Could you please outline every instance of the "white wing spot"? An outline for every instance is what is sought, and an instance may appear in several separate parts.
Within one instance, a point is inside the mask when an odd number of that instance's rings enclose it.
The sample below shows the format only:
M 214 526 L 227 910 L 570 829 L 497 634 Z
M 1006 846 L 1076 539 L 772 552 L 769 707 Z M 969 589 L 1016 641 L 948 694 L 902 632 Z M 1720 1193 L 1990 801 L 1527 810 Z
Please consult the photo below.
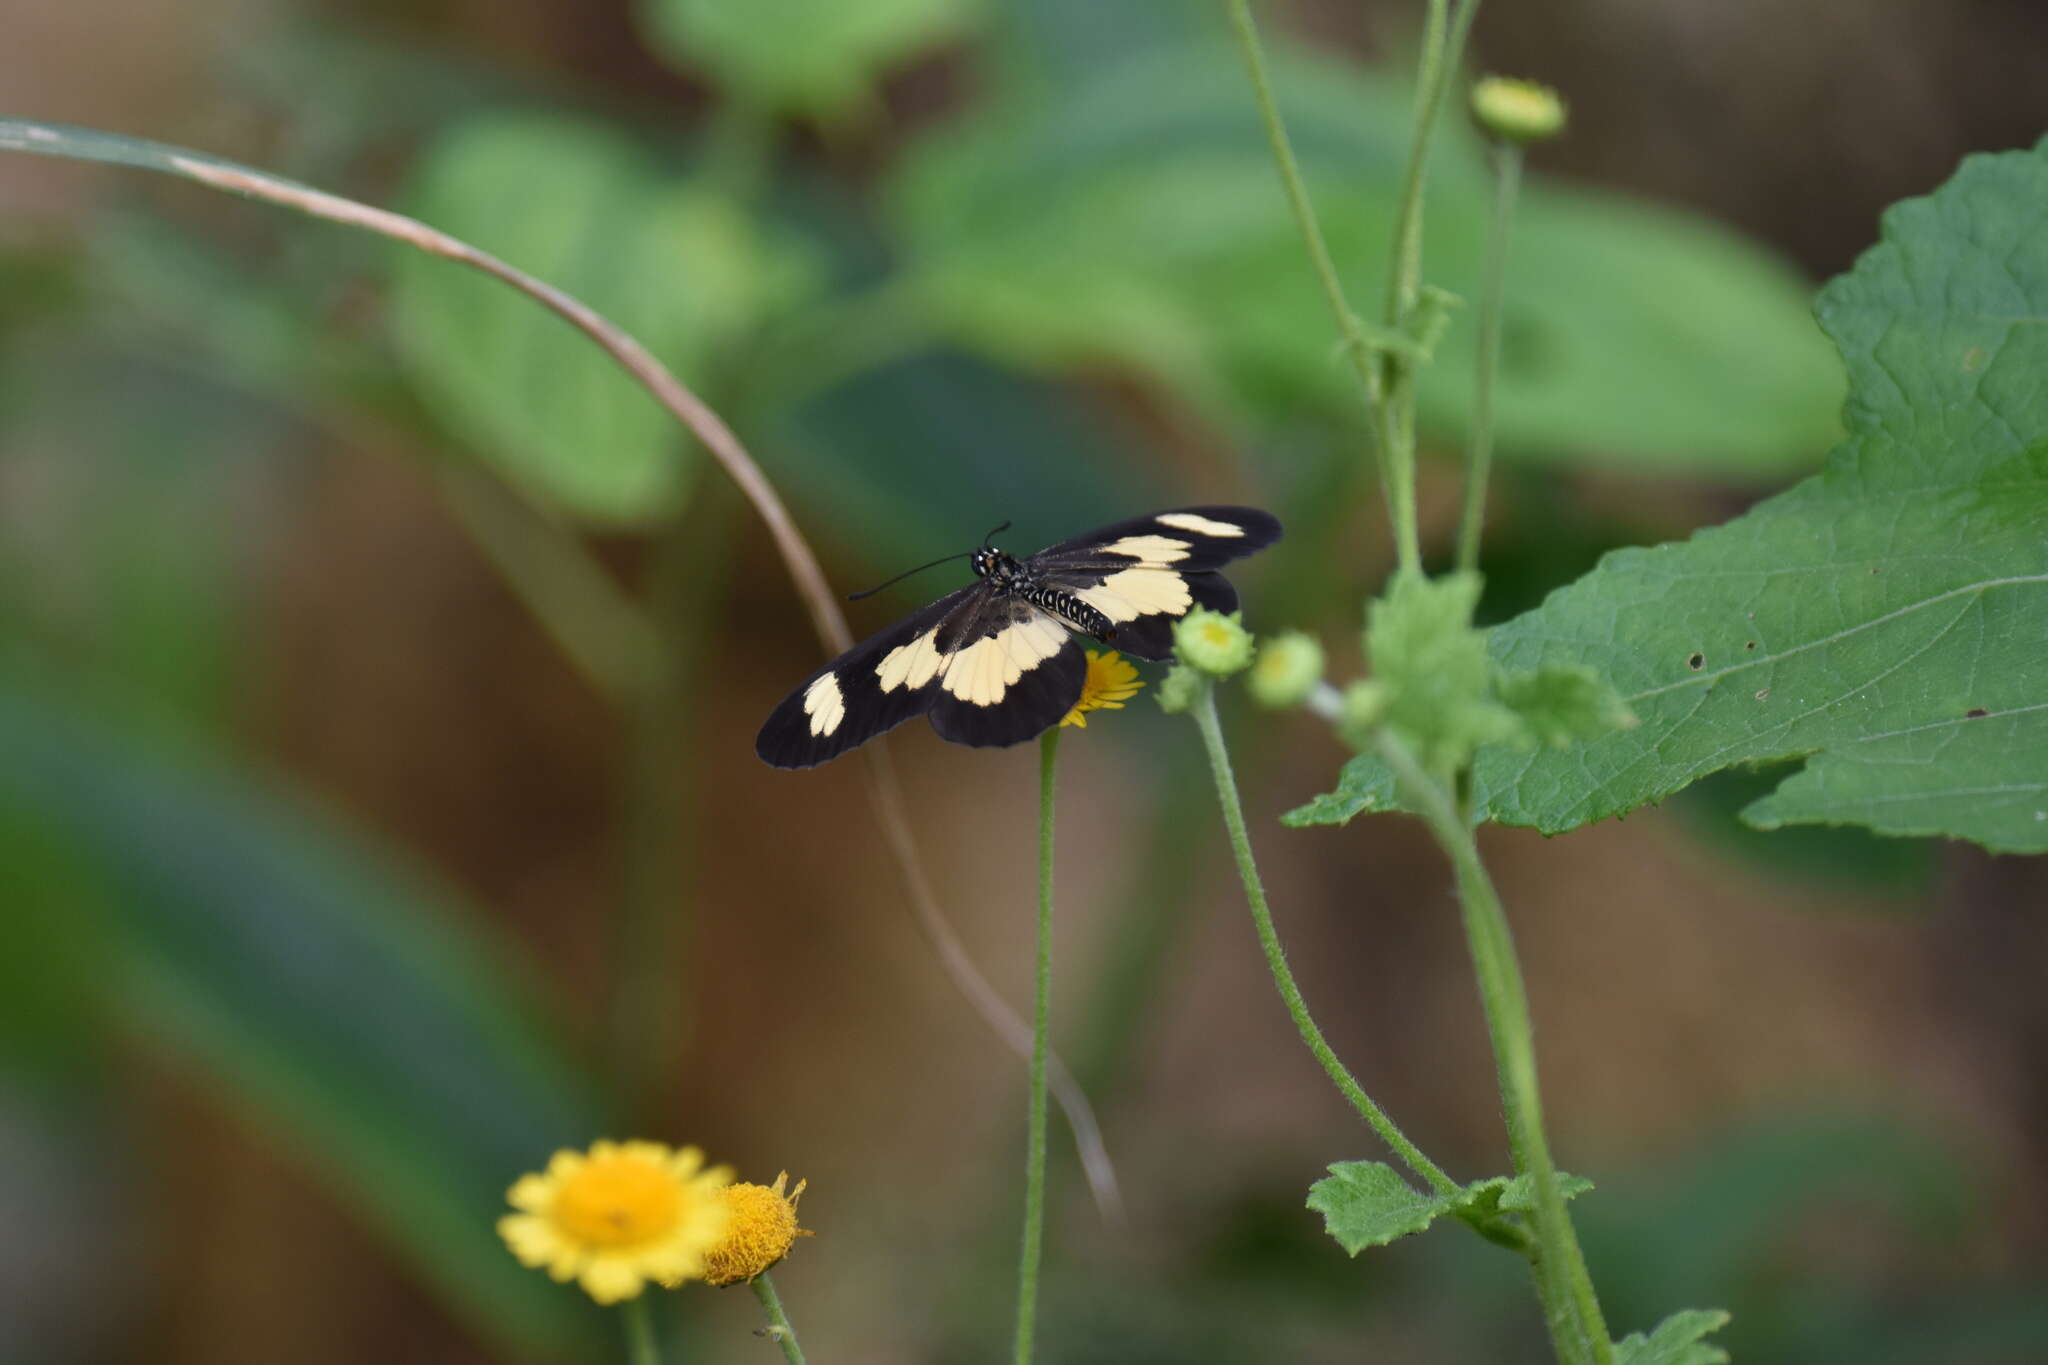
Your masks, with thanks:
M 1104 552 L 1156 563 L 1172 563 L 1186 558 L 1190 542 L 1161 536 L 1142 535 L 1125 537 L 1102 547 Z
M 814 737 L 832 735 L 844 719 L 845 713 L 844 698 L 835 676 L 828 672 L 819 676 L 805 691 L 803 705 L 810 722 L 810 732 Z
M 1232 538 L 1242 537 L 1245 533 L 1243 528 L 1234 524 L 1212 520 L 1193 513 L 1177 512 L 1160 515 L 1155 519 L 1162 525 L 1177 529 L 1213 537 Z
M 1179 572 L 1161 568 L 1131 568 L 1111 575 L 1101 584 L 1079 590 L 1074 594 L 1116 622 L 1127 622 L 1142 616 L 1161 614 L 1180 616 L 1194 604 L 1186 581 Z
M 924 686 L 940 671 L 944 661 L 934 646 L 938 628 L 934 627 L 905 644 L 890 651 L 877 667 L 876 674 L 880 687 L 886 693 L 901 685 L 914 689 Z
M 1067 630 L 1050 617 L 1034 614 L 1030 620 L 1009 625 L 994 635 L 983 638 L 948 658 L 942 686 L 953 696 L 976 706 L 997 705 L 1026 670 L 1057 653 L 1067 640 Z

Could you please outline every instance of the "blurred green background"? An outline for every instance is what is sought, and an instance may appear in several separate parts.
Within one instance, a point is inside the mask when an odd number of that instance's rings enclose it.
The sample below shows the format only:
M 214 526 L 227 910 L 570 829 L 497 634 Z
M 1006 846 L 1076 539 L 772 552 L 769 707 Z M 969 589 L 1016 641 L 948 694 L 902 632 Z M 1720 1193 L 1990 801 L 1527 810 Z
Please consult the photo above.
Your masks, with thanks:
M 379 240 L 148 176 L 10 157 L 0 187 L 0 1361 L 575 1361 L 613 1358 L 612 1322 L 508 1257 L 490 1232 L 508 1182 L 558 1145 L 627 1132 L 702 1144 L 750 1178 L 807 1175 L 807 1241 L 777 1279 L 817 1362 L 986 1361 L 1004 1349 L 1017 1215 L 1024 1072 L 964 1005 L 915 931 L 855 764 L 778 774 L 752 757 L 754 727 L 819 651 L 764 532 L 651 403 L 579 336 L 502 288 Z M 1215 6 L 1172 0 L 606 0 L 21 2 L 0 55 L 8 112 L 181 142 L 418 215 L 577 293 L 629 327 L 726 413 L 781 487 L 842 590 L 958 547 L 1005 517 L 1021 550 L 1160 504 L 1244 499 L 1276 509 L 1290 537 L 1237 575 L 1254 629 L 1315 629 L 1353 669 L 1358 605 L 1391 560 L 1352 396 Z M 1530 973 L 1555 1147 L 1600 1188 L 1574 1205 L 1617 1332 L 1688 1306 L 1726 1306 L 1741 1362 L 2048 1360 L 2048 867 L 1953 846 L 1741 828 L 1733 816 L 1769 775 L 1723 774 L 1660 809 L 1557 839 L 1488 835 Z M 1933 188 L 1966 151 L 2030 144 L 2047 122 L 2048 13 L 2030 1 L 1819 0 L 1806 6 L 1558 0 L 1481 11 L 1476 64 L 1557 83 L 1574 105 L 1570 137 L 1537 153 L 1512 250 L 1487 613 L 1527 608 L 1604 552 L 1721 520 L 1815 467 L 1835 434 L 1841 375 L 1807 310 L 1812 288 L 1872 241 L 1883 205 Z M 1545 1349 L 1519 1266 L 1453 1228 L 1348 1262 L 1301 1203 L 1326 1162 L 1380 1155 L 1299 1047 L 1257 958 L 1186 728 L 1142 702 L 1071 737 L 1063 770 L 1057 1040 L 1096 1100 L 1130 1206 L 1124 1226 L 1099 1218 L 1070 1160 L 1057 1173 L 1043 1358 L 1062 1362 L 1539 1361 Z M 1505 1167 L 1496 1094 L 1444 869 L 1421 831 L 1395 819 L 1299 833 L 1271 818 L 1325 787 L 1341 756 L 1319 723 L 1247 712 L 1230 720 L 1268 878 L 1310 1002 L 1366 1086 L 1461 1179 Z M 1420 5 L 1304 0 L 1265 6 L 1285 108 L 1355 302 L 1378 295 Z M 1021 1005 L 1030 973 L 1032 755 L 949 749 L 916 725 L 892 739 L 939 895 L 990 977 Z M 1469 294 L 1483 243 L 1484 158 L 1454 119 L 1433 162 L 1427 278 Z M 1425 532 L 1447 550 L 1473 338 L 1461 312 L 1423 386 Z M 764 1360 L 751 1299 L 698 1287 L 673 1298 L 665 1326 L 694 1362 Z M 621 590 L 647 604 L 656 665 L 631 696 L 564 654 L 531 605 L 613 664 L 644 647 L 610 613 Z M 862 633 L 942 585 L 936 573 L 851 610 Z

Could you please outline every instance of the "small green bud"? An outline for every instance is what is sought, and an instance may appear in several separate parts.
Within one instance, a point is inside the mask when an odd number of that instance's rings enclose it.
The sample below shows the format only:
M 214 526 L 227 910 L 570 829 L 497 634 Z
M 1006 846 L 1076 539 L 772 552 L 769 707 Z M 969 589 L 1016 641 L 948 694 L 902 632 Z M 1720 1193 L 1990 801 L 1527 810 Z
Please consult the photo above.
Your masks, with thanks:
M 1564 102 L 1555 90 L 1534 82 L 1490 75 L 1479 81 L 1472 90 L 1471 105 L 1476 121 L 1492 136 L 1507 142 L 1526 143 L 1542 141 L 1557 137 L 1565 127 L 1567 110 Z
M 1196 609 L 1180 620 L 1174 630 L 1177 657 L 1190 666 L 1214 677 L 1226 677 L 1241 671 L 1252 664 L 1254 648 L 1253 637 L 1243 627 L 1238 614 L 1225 615 L 1208 609 Z
M 1156 689 L 1155 696 L 1162 710 L 1169 714 L 1179 714 L 1187 711 L 1199 700 L 1203 689 L 1210 684 L 1205 675 L 1183 664 L 1175 664 Z
M 1306 699 L 1322 676 L 1324 656 L 1321 646 L 1312 636 L 1299 632 L 1287 632 L 1263 642 L 1248 682 L 1251 695 L 1261 705 L 1276 709 L 1298 706 Z
M 1388 689 L 1378 681 L 1368 679 L 1353 681 L 1342 693 L 1342 708 L 1338 726 L 1339 734 L 1355 748 L 1364 749 L 1372 745 L 1372 733 L 1386 715 L 1390 699 Z

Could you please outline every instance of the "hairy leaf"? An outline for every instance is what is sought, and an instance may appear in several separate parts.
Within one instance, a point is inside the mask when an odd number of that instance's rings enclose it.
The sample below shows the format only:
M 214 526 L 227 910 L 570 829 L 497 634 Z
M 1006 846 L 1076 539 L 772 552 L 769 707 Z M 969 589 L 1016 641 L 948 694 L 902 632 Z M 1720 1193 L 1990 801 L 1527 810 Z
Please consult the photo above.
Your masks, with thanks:
M 1820 295 L 1819 316 L 1848 364 L 1850 436 L 1820 473 L 1732 522 L 1680 543 L 1617 553 L 1541 607 L 1493 632 L 1491 654 L 1507 670 L 1587 663 L 1611 679 L 1641 724 L 1563 753 L 1482 752 L 1473 789 L 1487 817 L 1555 832 L 1636 808 L 1729 765 L 1804 756 L 1807 767 L 1746 813 L 1762 826 L 1801 821 L 1865 824 L 1881 833 L 1965 837 L 2002 852 L 2048 852 L 2048 409 L 2048 141 L 2031 151 L 1972 157 L 1936 195 L 1899 204 L 1885 216 L 1883 241 Z M 1289 815 L 1290 824 L 1330 823 L 1394 803 L 1390 774 L 1363 757 L 1347 765 L 1339 791 Z
M 1683 1310 L 1670 1316 L 1648 1335 L 1637 1332 L 1615 1343 L 1615 1365 L 1726 1365 L 1730 1358 L 1726 1351 L 1701 1339 L 1730 1322 L 1730 1314 L 1721 1310 Z
M 1420 1231 L 1464 1201 L 1464 1191 L 1451 1195 L 1425 1194 L 1414 1189 L 1398 1171 L 1383 1162 L 1341 1162 L 1330 1165 L 1330 1176 L 1313 1184 L 1306 1207 L 1324 1214 L 1327 1232 L 1353 1256 L 1370 1246 L 1385 1245 L 1403 1236 Z

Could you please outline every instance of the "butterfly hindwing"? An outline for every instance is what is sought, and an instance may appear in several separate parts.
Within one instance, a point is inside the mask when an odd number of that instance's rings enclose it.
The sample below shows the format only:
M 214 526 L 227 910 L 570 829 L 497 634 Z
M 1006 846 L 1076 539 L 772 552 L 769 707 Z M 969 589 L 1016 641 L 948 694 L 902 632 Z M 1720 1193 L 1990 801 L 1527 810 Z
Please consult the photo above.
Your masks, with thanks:
M 757 756 L 777 768 L 804 768 L 818 765 L 925 712 L 931 705 L 943 660 L 933 643 L 951 617 L 970 615 L 987 590 L 979 583 L 955 591 L 865 640 L 807 678 L 769 716 L 757 738 Z
M 985 602 L 960 635 L 947 640 L 948 661 L 930 706 L 931 723 L 942 739 L 978 747 L 1005 746 L 1031 739 L 1060 721 L 1079 700 L 1086 674 L 1085 650 L 1066 625 L 1048 613 L 1016 599 L 993 598 Z
M 1236 591 L 1215 570 L 1276 541 L 1282 531 L 1276 519 L 1262 510 L 1241 507 L 1207 506 L 1172 510 L 1111 525 L 1054 546 L 1027 559 L 1027 567 L 1047 583 L 1074 594 L 1107 616 L 1115 629 L 1114 647 L 1141 659 L 1158 660 L 1171 655 L 1173 624 L 1196 605 L 1226 612 L 1236 610 Z

